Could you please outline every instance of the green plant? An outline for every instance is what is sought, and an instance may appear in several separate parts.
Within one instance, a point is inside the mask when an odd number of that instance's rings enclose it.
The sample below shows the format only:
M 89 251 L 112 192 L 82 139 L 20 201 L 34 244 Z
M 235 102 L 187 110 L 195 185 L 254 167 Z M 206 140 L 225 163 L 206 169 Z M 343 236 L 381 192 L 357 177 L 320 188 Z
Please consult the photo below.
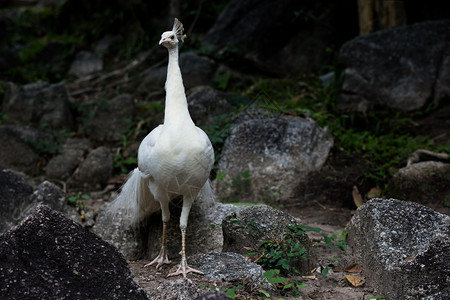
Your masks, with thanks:
M 307 257 L 306 249 L 299 241 L 299 237 L 306 234 L 306 230 L 320 231 L 321 229 L 300 225 L 294 225 L 296 226 L 289 225 L 286 232 L 283 240 L 277 241 L 266 241 L 262 243 L 263 254 L 257 262 L 267 269 L 275 269 L 280 267 L 287 273 L 294 273 L 298 274 L 300 272 L 296 266 L 296 263 Z
M 6 121 L 8 121 L 9 118 L 7 114 L 5 113 L 0 113 L 0 125 Z
M 332 248 L 336 246 L 340 248 L 344 251 L 346 251 L 347 246 L 345 241 L 347 233 L 346 229 L 345 231 L 344 229 L 340 234 L 336 233 L 331 236 L 326 235 L 328 234 L 323 234 L 325 244 L 329 247 Z
M 386 297 L 384 295 L 380 294 L 379 294 L 375 296 L 370 296 L 370 297 L 366 299 L 370 300 L 373 299 L 386 300 Z
M 299 297 L 300 295 L 298 289 L 298 288 L 302 288 L 306 286 L 302 284 L 302 283 L 296 280 L 280 276 L 280 270 L 278 269 L 272 269 L 265 272 L 262 277 L 267 279 L 269 283 L 274 284 L 283 291 L 288 292 L 286 291 L 291 291 L 293 296 L 295 297 Z M 258 291 L 267 297 L 271 296 L 266 292 L 262 290 Z
M 76 195 L 68 197 L 67 199 L 67 203 L 70 205 L 75 206 L 80 213 L 84 208 L 84 204 L 82 200 L 85 200 L 90 199 L 90 196 L 86 194 L 82 194 L 82 193 L 80 190 Z
M 213 291 L 218 291 L 223 293 L 229 297 L 233 299 L 236 299 L 237 297 L 236 291 L 237 291 L 243 288 L 243 286 L 239 285 L 235 287 L 231 287 L 223 286 L 218 289 L 215 287 L 213 287 L 209 288 Z
M 39 138 L 39 139 L 31 137 L 32 136 L 27 136 L 26 139 L 27 144 L 39 155 L 43 155 L 54 154 L 61 150 L 62 147 L 61 147 L 59 139 L 55 138 L 52 139 L 48 138 Z
M 211 123 L 203 128 L 208 135 L 211 142 L 213 146 L 215 153 L 215 158 L 217 162 L 220 157 L 220 154 L 222 150 L 223 145 L 230 132 L 232 123 L 231 122 L 231 118 L 230 114 L 222 114 L 224 115 L 214 116 Z

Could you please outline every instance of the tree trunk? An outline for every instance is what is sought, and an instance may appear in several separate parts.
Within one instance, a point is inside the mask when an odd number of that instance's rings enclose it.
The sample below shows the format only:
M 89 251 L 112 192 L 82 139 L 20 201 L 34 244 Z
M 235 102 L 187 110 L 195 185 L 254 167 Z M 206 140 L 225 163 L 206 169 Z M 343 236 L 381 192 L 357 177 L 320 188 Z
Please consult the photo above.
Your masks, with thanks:
M 406 17 L 403 0 L 358 0 L 359 22 L 361 35 L 367 34 L 379 30 L 404 25 L 406 24 Z

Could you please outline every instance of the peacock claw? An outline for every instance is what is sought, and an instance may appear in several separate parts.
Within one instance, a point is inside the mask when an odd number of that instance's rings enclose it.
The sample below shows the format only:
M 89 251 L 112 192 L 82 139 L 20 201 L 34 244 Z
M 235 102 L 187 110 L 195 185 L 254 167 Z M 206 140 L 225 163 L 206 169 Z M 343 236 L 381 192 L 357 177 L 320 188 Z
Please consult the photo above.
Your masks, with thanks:
M 180 275 L 182 274 L 185 279 L 187 274 L 188 273 L 196 273 L 201 275 L 205 274 L 204 273 L 198 270 L 194 269 L 190 267 L 185 263 L 186 264 L 181 263 L 178 267 L 177 271 L 172 273 L 168 274 L 168 277 Z
M 171 261 L 168 259 L 167 254 L 160 253 L 154 260 L 149 263 L 143 266 L 146 267 L 150 266 L 152 265 L 156 263 L 157 263 L 156 268 L 157 270 L 161 265 L 166 264 L 171 264 Z

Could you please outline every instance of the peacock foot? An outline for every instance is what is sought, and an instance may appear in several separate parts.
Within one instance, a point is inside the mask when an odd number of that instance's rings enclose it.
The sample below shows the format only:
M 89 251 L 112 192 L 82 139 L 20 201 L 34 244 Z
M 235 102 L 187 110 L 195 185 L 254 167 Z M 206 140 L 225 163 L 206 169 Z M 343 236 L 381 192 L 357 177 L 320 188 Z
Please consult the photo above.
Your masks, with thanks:
M 146 267 L 150 266 L 156 263 L 156 269 L 158 269 L 161 265 L 166 264 L 171 264 L 171 262 L 168 258 L 167 254 L 164 248 L 162 249 L 161 249 L 160 253 L 153 261 L 143 266 Z
M 201 275 L 205 274 L 204 273 L 196 269 L 189 267 L 186 262 L 182 260 L 181 264 L 178 267 L 177 271 L 172 273 L 168 274 L 168 277 L 180 275 L 182 274 L 184 278 L 185 276 L 186 278 L 187 273 L 196 273 Z

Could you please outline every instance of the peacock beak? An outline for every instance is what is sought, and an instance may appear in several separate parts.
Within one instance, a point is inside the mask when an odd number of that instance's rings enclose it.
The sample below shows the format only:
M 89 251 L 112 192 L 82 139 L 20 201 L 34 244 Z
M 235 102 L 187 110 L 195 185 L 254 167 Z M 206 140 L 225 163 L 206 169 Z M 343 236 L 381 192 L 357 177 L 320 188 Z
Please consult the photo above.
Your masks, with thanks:
M 160 45 L 167 40 L 165 39 L 167 38 L 161 38 L 160 42 L 159 40 L 159 45 Z

